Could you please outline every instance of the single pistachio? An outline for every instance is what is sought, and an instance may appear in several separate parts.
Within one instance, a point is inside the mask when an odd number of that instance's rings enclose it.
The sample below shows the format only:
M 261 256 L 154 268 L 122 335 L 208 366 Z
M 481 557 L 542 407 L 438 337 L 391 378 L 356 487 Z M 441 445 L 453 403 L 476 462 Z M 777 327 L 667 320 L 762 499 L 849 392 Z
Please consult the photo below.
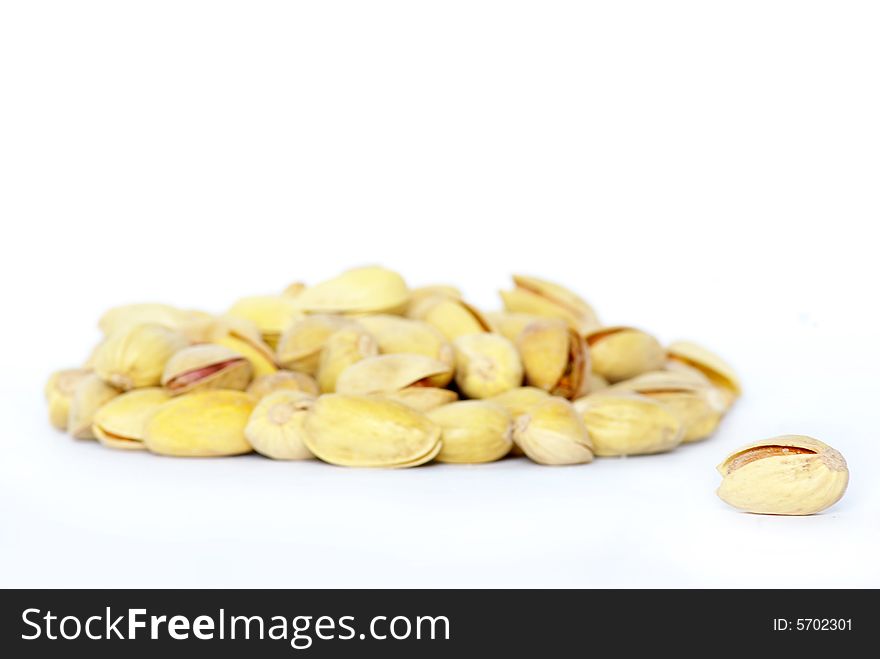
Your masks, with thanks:
M 225 347 L 246 358 L 251 364 L 254 376 L 258 377 L 275 373 L 278 369 L 272 349 L 263 341 L 261 333 L 254 323 L 245 319 L 228 316 L 224 316 L 215 320 L 207 338 L 208 343 Z
M 563 321 L 558 319 L 541 319 L 531 323 L 522 330 L 516 343 L 522 360 L 526 383 L 548 391 L 552 394 L 571 399 L 582 397 L 589 392 L 590 354 L 584 339 Z
M 652 336 L 640 330 L 627 327 L 616 326 L 602 328 L 586 334 L 586 338 L 590 351 L 593 371 L 613 383 L 633 378 L 642 373 L 662 368 L 665 360 L 665 352 L 660 343 Z
M 388 392 L 381 395 L 385 398 L 400 402 L 420 412 L 427 412 L 438 407 L 454 402 L 458 399 L 458 394 L 448 389 L 422 386 L 409 386 L 394 392 Z
M 445 382 L 440 378 L 433 379 L 436 386 L 444 386 L 451 381 L 454 362 L 454 353 L 451 345 L 442 333 L 430 324 L 424 322 L 391 315 L 381 314 L 358 318 L 358 322 L 376 339 L 380 353 L 385 354 L 408 353 L 423 355 L 447 364 L 449 368 Z
M 566 321 L 577 333 L 584 334 L 598 327 L 600 322 L 591 306 L 579 296 L 566 288 L 557 284 L 530 276 L 513 275 L 514 287 L 512 291 L 502 291 L 501 296 L 506 310 L 510 312 L 520 312 L 547 317 L 560 318 Z
M 260 399 L 275 391 L 298 391 L 316 396 L 320 393 L 317 381 L 311 376 L 299 372 L 283 370 L 260 376 L 254 379 L 248 387 L 247 392 Z
M 484 316 L 493 331 L 500 334 L 511 341 L 516 343 L 521 333 L 530 323 L 544 319 L 547 317 L 529 313 L 515 312 L 496 311 L 484 313 Z
M 314 314 L 296 321 L 287 329 L 280 339 L 277 348 L 278 361 L 284 368 L 308 374 L 313 376 L 317 375 L 318 369 L 323 348 L 330 336 L 340 329 L 355 327 L 354 321 L 343 316 L 326 314 Z
M 89 369 L 82 368 L 80 369 L 66 369 L 54 372 L 50 377 L 44 388 L 44 393 L 48 404 L 50 423 L 59 430 L 67 430 L 69 412 L 73 396 L 78 385 L 92 373 Z
M 252 322 L 259 328 L 263 341 L 273 349 L 277 346 L 281 334 L 296 320 L 303 315 L 292 298 L 284 295 L 276 295 L 274 296 L 256 296 L 241 298 L 232 305 L 227 314 L 234 317 L 243 318 Z
M 94 363 L 95 372 L 109 384 L 122 390 L 159 385 L 165 364 L 174 353 L 186 346 L 188 342 L 180 332 L 157 324 L 142 324 L 144 325 L 125 326 L 113 332 L 101 345 L 95 354 Z
M 502 336 L 494 333 L 481 333 L 461 336 L 454 341 L 456 357 L 456 382 L 460 390 L 470 398 L 488 398 L 522 385 L 523 370 L 519 355 L 514 344 Z
M 532 406 L 515 420 L 513 437 L 516 444 L 532 461 L 547 465 L 565 465 L 590 463 L 593 459 L 593 446 L 587 429 L 569 401 L 559 397 L 550 397 Z
M 143 444 L 146 424 L 158 408 L 170 399 L 170 395 L 165 389 L 158 387 L 148 387 L 127 392 L 113 398 L 98 409 L 94 416 L 92 427 L 93 433 L 102 445 L 112 448 L 138 450 L 145 448 Z
M 615 456 L 659 453 L 673 449 L 681 443 L 683 436 L 683 422 L 664 405 L 648 397 L 628 392 L 603 391 L 574 401 L 574 406 L 586 426 L 593 443 L 595 456 Z
M 172 329 L 179 329 L 208 315 L 199 311 L 181 309 L 170 305 L 158 303 L 138 303 L 119 306 L 112 308 L 103 314 L 99 320 L 99 327 L 105 335 L 109 335 L 119 330 L 142 324 L 157 324 Z
M 245 390 L 249 383 L 253 372 L 251 364 L 245 357 L 227 347 L 213 344 L 201 344 L 182 349 L 174 354 L 167 362 L 163 374 L 161 383 L 173 395 L 205 389 L 224 389 Z
M 252 448 L 245 438 L 244 431 L 251 413 L 256 404 L 255 398 L 245 392 L 226 390 L 203 390 L 175 397 L 162 405 L 155 411 L 147 423 L 144 435 L 144 446 L 152 452 L 164 455 L 190 457 L 201 457 L 237 455 L 251 452 Z
M 725 392 L 728 408 L 741 394 L 741 385 L 738 377 L 733 369 L 722 359 L 708 350 L 694 343 L 686 341 L 675 341 L 666 349 L 670 362 L 680 364 L 694 368 L 702 373 L 717 387 Z
M 331 393 L 335 391 L 337 378 L 349 367 L 363 359 L 378 355 L 378 347 L 374 338 L 365 330 L 358 326 L 351 327 L 339 330 L 328 338 L 322 351 L 316 380 L 322 393 Z
M 410 290 L 410 297 L 406 315 L 409 316 L 409 310 L 419 304 L 425 299 L 438 296 L 442 296 L 454 299 L 459 299 L 463 298 L 461 290 L 454 286 L 453 285 L 429 285 L 415 288 Z
M 409 301 L 409 291 L 403 278 L 395 272 L 376 266 L 370 266 L 349 270 L 336 277 L 305 289 L 295 299 L 297 306 L 308 313 L 334 313 L 349 314 L 372 313 L 403 313 Z
M 437 295 L 423 299 L 417 304 L 411 307 L 408 313 L 409 318 L 423 321 L 438 329 L 449 341 L 453 341 L 460 336 L 491 331 L 490 325 L 481 312 L 477 309 L 463 300 L 442 295 Z
M 119 390 L 106 383 L 103 379 L 96 374 L 92 373 L 82 378 L 76 386 L 70 404 L 67 425 L 67 432 L 77 439 L 96 439 L 92 427 L 94 416 L 98 409 L 112 399 L 120 394 Z
M 427 413 L 427 417 L 441 428 L 442 447 L 436 458 L 438 462 L 467 464 L 491 462 L 499 459 L 508 454 L 513 444 L 512 435 L 512 418 L 502 406 L 486 401 L 476 401 L 472 400 L 451 403 L 437 408 Z
M 244 430 L 246 439 L 257 452 L 267 457 L 279 460 L 303 460 L 313 458 L 313 454 L 305 445 L 303 424 L 307 413 L 311 408 L 315 400 L 313 395 L 299 391 L 280 390 L 267 394 L 255 407 Z
M 294 282 L 290 284 L 283 290 L 282 295 L 288 297 L 295 298 L 307 288 L 306 284 L 299 282 Z
M 496 395 L 488 399 L 493 402 L 502 405 L 514 419 L 520 416 L 533 406 L 550 398 L 550 394 L 545 390 L 530 386 L 514 388 Z M 510 453 L 513 456 L 520 456 L 524 454 L 521 448 L 514 443 Z
M 336 382 L 335 391 L 346 394 L 360 395 L 392 393 L 408 387 L 441 387 L 451 380 L 452 368 L 445 363 L 419 354 L 398 353 L 367 357 L 346 368 L 339 376 Z
M 720 498 L 733 507 L 752 513 L 786 515 L 811 515 L 825 510 L 841 499 L 847 487 L 849 474 L 845 459 L 837 450 L 811 437 L 796 435 L 784 435 L 746 446 L 728 456 L 718 467 L 723 479 L 717 493 Z
M 352 396 L 340 394 L 328 394 L 320 397 L 305 418 L 305 443 L 311 452 L 325 462 L 343 466 L 376 467 L 407 467 L 420 465 L 433 459 L 441 449 L 441 429 L 424 415 L 401 403 L 376 396 Z

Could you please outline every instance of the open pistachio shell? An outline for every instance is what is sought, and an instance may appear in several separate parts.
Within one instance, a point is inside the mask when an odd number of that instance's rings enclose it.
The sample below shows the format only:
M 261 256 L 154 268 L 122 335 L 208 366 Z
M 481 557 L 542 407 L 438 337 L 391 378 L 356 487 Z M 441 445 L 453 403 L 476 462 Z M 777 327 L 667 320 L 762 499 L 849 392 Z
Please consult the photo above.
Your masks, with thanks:
M 519 335 L 517 346 L 522 359 L 526 383 L 545 390 L 552 394 L 572 399 L 584 396 L 588 392 L 591 382 L 589 378 L 590 368 L 589 352 L 583 337 L 569 327 L 564 321 L 556 319 L 542 319 L 533 322 L 526 326 Z
M 587 430 L 579 416 L 568 401 L 559 397 L 551 397 L 531 407 L 516 419 L 514 429 L 514 440 L 527 457 L 540 464 L 557 465 L 584 464 L 593 461 L 593 446 Z
M 280 339 L 277 348 L 277 357 L 280 364 L 285 368 L 315 376 L 318 370 L 321 354 L 326 343 L 330 336 L 341 329 L 355 327 L 355 322 L 345 316 L 325 314 L 314 314 L 298 320 L 291 324 Z
M 593 443 L 596 456 L 615 456 L 659 453 L 673 449 L 681 443 L 683 436 L 683 423 L 671 410 L 661 403 L 642 395 L 626 392 L 607 392 L 603 391 L 574 401 L 574 406 L 586 426 Z
M 303 373 L 292 371 L 280 370 L 274 373 L 256 377 L 247 388 L 247 392 L 259 399 L 275 391 L 285 390 L 290 391 L 298 391 L 316 396 L 320 393 L 317 381 L 312 377 Z
M 64 369 L 53 373 L 45 385 L 44 392 L 48 404 L 50 423 L 59 430 L 66 430 L 68 423 L 68 417 L 71 403 L 77 386 L 92 372 L 88 369 Z
M 447 364 L 450 368 L 446 380 L 435 379 L 436 386 L 445 386 L 451 380 L 454 363 L 454 353 L 450 343 L 441 332 L 428 323 L 392 315 L 382 314 L 358 318 L 358 322 L 376 339 L 380 353 L 385 354 L 408 353 L 423 355 Z
M 257 452 L 267 457 L 280 460 L 303 460 L 315 457 L 304 443 L 304 421 L 307 413 L 314 403 L 315 396 L 298 391 L 280 390 L 267 394 L 255 407 L 245 428 L 245 437 Z
M 250 363 L 255 377 L 271 374 L 278 370 L 272 350 L 263 340 L 260 332 L 256 325 L 246 319 L 224 316 L 215 321 L 207 339 L 209 343 L 225 347 L 246 358 Z
M 628 327 L 617 326 L 600 328 L 586 335 L 592 362 L 592 370 L 612 383 L 633 378 L 645 372 L 661 369 L 665 361 L 665 351 L 659 342 L 652 336 L 640 330 Z
M 158 408 L 170 399 L 170 395 L 164 388 L 150 387 L 127 392 L 112 399 L 96 411 L 93 422 L 93 431 L 99 442 L 108 447 L 129 450 L 139 450 L 145 448 L 143 444 L 146 424 Z
M 491 331 L 490 325 L 481 312 L 477 309 L 463 300 L 442 295 L 425 298 L 411 307 L 408 313 L 410 318 L 424 321 L 439 330 L 448 340 L 453 341 L 458 337 L 470 334 Z
M 336 392 L 358 395 L 393 392 L 413 386 L 441 387 L 451 379 L 452 369 L 448 364 L 419 354 L 397 353 L 364 358 L 345 369 L 338 377 L 335 388 Z
M 126 390 L 160 384 L 165 365 L 173 354 L 188 344 L 184 336 L 179 332 L 157 324 L 142 324 L 144 325 L 126 326 L 113 332 L 97 349 L 94 360 L 94 371 L 108 383 L 119 389 Z
M 403 278 L 395 272 L 376 266 L 370 266 L 349 270 L 336 277 L 305 289 L 295 299 L 297 306 L 304 311 L 311 313 L 403 313 L 409 300 L 409 291 Z
M 460 390 L 470 398 L 488 398 L 522 385 L 523 371 L 518 352 L 512 342 L 500 335 L 492 333 L 481 333 L 461 336 L 454 341 L 456 356 L 456 382 Z
M 227 347 L 213 344 L 201 344 L 182 349 L 173 355 L 167 362 L 163 373 L 162 384 L 173 395 L 204 389 L 227 389 L 244 390 L 250 381 L 253 371 L 251 364 L 244 356 Z
M 103 379 L 96 374 L 89 374 L 80 380 L 75 389 L 70 405 L 67 424 L 67 431 L 74 437 L 80 439 L 96 439 L 92 427 L 94 416 L 98 409 L 115 397 L 119 395 L 119 390 L 106 383 Z
M 109 335 L 119 330 L 142 324 L 157 324 L 172 329 L 181 329 L 210 316 L 203 312 L 181 309 L 170 305 L 158 303 L 138 303 L 115 307 L 105 312 L 99 320 L 99 327 L 105 335 Z
M 488 312 L 483 315 L 493 331 L 500 334 L 511 341 L 516 343 L 521 333 L 529 324 L 546 318 L 547 317 L 538 315 L 519 312 L 513 312 L 498 311 L 494 312 Z
M 407 467 L 422 464 L 434 458 L 441 449 L 440 428 L 424 415 L 401 403 L 375 396 L 351 396 L 340 394 L 329 394 L 319 398 L 305 420 L 305 443 L 312 453 L 325 462 L 343 466 L 366 467 Z
M 363 329 L 358 326 L 353 326 L 337 331 L 328 338 L 322 350 L 316 379 L 323 394 L 335 392 L 337 379 L 348 368 L 361 360 L 378 355 L 378 347 L 374 338 Z
M 382 394 L 385 398 L 403 403 L 420 412 L 427 412 L 438 407 L 454 402 L 458 399 L 457 393 L 448 389 L 426 386 L 411 386 L 395 391 Z
M 692 342 L 686 341 L 675 341 L 666 349 L 670 360 L 684 364 L 700 371 L 716 386 L 729 393 L 728 397 L 731 404 L 735 399 L 741 395 L 741 385 L 738 377 L 733 369 L 722 359 L 710 351 Z
M 429 419 L 440 426 L 441 430 L 442 447 L 436 458 L 437 462 L 458 463 L 462 464 L 491 462 L 506 456 L 513 444 L 512 435 L 512 418 L 502 406 L 486 401 L 470 401 L 456 402 L 439 407 L 427 413 Z
M 524 275 L 514 275 L 513 279 L 515 286 L 513 290 L 500 292 L 506 311 L 526 313 L 540 316 L 564 319 L 577 332 L 584 334 L 600 326 L 597 317 L 591 306 L 579 296 L 563 286 L 538 278 Z
M 251 395 L 240 391 L 218 390 L 204 390 L 175 397 L 158 408 L 147 423 L 144 438 L 146 449 L 158 454 L 187 457 L 203 457 L 237 455 L 251 452 L 252 448 L 245 438 L 244 431 L 256 401 Z
M 254 296 L 242 298 L 235 302 L 227 312 L 229 316 L 243 318 L 252 322 L 257 326 L 265 343 L 274 349 L 281 335 L 293 321 L 303 315 L 292 298 L 284 295 L 269 296 Z

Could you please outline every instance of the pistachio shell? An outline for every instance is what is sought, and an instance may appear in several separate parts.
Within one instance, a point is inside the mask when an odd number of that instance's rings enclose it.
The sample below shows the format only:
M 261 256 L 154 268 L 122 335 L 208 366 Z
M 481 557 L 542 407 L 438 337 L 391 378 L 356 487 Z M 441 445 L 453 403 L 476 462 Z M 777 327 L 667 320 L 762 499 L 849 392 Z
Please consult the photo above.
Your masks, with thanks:
M 738 377 L 733 369 L 722 359 L 708 350 L 694 343 L 686 341 L 675 341 L 668 347 L 667 352 L 670 359 L 680 362 L 697 369 L 709 378 L 712 383 L 721 388 L 730 392 L 733 399 L 741 395 L 741 385 Z
M 670 450 L 681 443 L 683 435 L 683 422 L 664 405 L 648 397 L 626 392 L 601 392 L 575 401 L 574 406 L 586 426 L 593 443 L 596 456 L 615 456 L 659 453 Z
M 340 329 L 356 326 L 352 320 L 342 316 L 325 314 L 315 314 L 295 321 L 280 338 L 277 348 L 278 361 L 285 368 L 305 373 L 313 376 L 317 374 L 322 350 L 330 336 Z
M 408 313 L 410 318 L 421 320 L 433 326 L 441 332 L 448 340 L 453 341 L 458 337 L 470 334 L 490 331 L 490 326 L 488 322 L 479 310 L 462 300 L 448 297 L 443 294 L 423 299 L 419 304 L 413 306 Z
M 150 387 L 127 392 L 115 397 L 98 409 L 94 416 L 93 431 L 99 442 L 108 447 L 123 449 L 145 449 L 143 443 L 146 424 L 158 408 L 170 399 L 170 394 L 160 387 Z
M 193 312 L 181 309 L 170 305 L 158 303 L 138 303 L 115 307 L 105 312 L 99 320 L 99 327 L 106 336 L 119 330 L 142 324 L 156 324 L 173 329 L 178 329 L 199 317 L 200 312 Z
M 502 300 L 507 311 L 527 313 L 540 316 L 565 319 L 575 331 L 584 334 L 600 326 L 597 317 L 591 306 L 579 296 L 564 287 L 546 280 L 524 275 L 513 275 L 515 287 L 512 291 L 501 291 Z
M 401 403 L 374 396 L 351 396 L 338 394 L 320 396 L 305 420 L 305 444 L 320 459 L 335 465 L 370 467 L 394 467 L 415 466 L 433 459 L 441 449 L 440 428 L 422 414 Z
M 593 461 L 592 444 L 587 430 L 569 401 L 559 397 L 551 397 L 538 403 L 516 418 L 514 430 L 514 441 L 531 460 L 540 464 L 555 465 L 584 464 Z
M 147 449 L 155 453 L 174 456 L 199 457 L 236 455 L 251 452 L 252 448 L 245 438 L 244 430 L 256 402 L 252 396 L 244 392 L 223 390 L 204 390 L 175 397 L 158 408 L 147 423 L 144 440 Z
M 320 283 L 301 292 L 295 299 L 298 307 L 310 313 L 401 313 L 405 308 L 409 299 L 409 293 L 406 283 L 400 275 L 392 271 L 376 266 L 369 266 L 350 270 L 332 279 Z
M 48 404 L 50 423 L 59 430 L 65 430 L 68 425 L 68 417 L 71 403 L 77 386 L 92 373 L 89 369 L 65 369 L 52 373 L 44 389 L 44 393 Z
M 652 336 L 640 330 L 627 327 L 607 327 L 588 333 L 586 339 L 589 346 L 593 371 L 613 383 L 633 378 L 645 372 L 660 369 L 665 362 L 665 352 L 659 342 Z
M 73 437 L 80 439 L 95 439 L 92 426 L 94 416 L 98 409 L 113 398 L 119 395 L 120 391 L 111 386 L 96 374 L 89 374 L 80 380 L 75 389 L 71 401 L 68 415 L 67 430 Z
M 462 336 L 454 341 L 456 356 L 456 382 L 460 390 L 469 398 L 487 398 L 520 386 L 523 378 L 522 364 L 516 348 L 509 340 L 498 334 L 482 333 Z
M 378 347 L 374 338 L 358 326 L 347 328 L 339 330 L 329 337 L 321 353 L 317 376 L 317 380 L 322 393 L 331 393 L 335 391 L 337 379 L 347 368 L 365 358 L 378 355 Z
M 101 345 L 95 354 L 94 365 L 95 372 L 109 384 L 122 390 L 151 386 L 160 384 L 162 373 L 166 363 L 173 354 L 187 345 L 187 341 L 181 333 L 158 324 L 144 324 L 124 327 L 113 332 Z
M 247 392 L 260 399 L 275 391 L 298 391 L 316 396 L 320 393 L 317 381 L 312 377 L 303 373 L 292 371 L 280 370 L 274 373 L 256 377 L 247 388 Z
M 411 386 L 396 391 L 383 394 L 384 399 L 385 398 L 403 403 L 416 410 L 422 412 L 427 412 L 438 407 L 454 402 L 458 399 L 457 393 L 448 389 L 420 386 Z
M 533 314 L 518 312 L 500 312 L 489 312 L 484 315 L 493 332 L 503 335 L 511 341 L 516 343 L 522 331 L 531 323 L 539 320 L 546 319 L 546 317 Z
M 403 353 L 367 357 L 351 365 L 340 374 L 336 382 L 335 390 L 340 393 L 359 395 L 394 392 L 412 386 L 422 386 L 437 387 L 442 386 L 450 380 L 452 369 L 447 364 L 423 355 Z
M 838 451 L 818 440 L 806 436 L 786 435 L 748 445 L 729 455 L 718 468 L 723 478 L 717 493 L 720 498 L 733 507 L 752 513 L 786 515 L 808 515 L 820 512 L 840 500 L 847 488 L 849 474 L 845 459 Z
M 163 374 L 162 383 L 173 395 L 204 389 L 227 389 L 244 390 L 250 381 L 253 370 L 250 362 L 242 355 L 227 347 L 213 344 L 202 344 L 185 348 L 175 353 L 167 362 Z
M 314 403 L 315 396 L 298 391 L 280 390 L 266 395 L 255 407 L 245 428 L 245 438 L 257 452 L 267 457 L 280 460 L 302 460 L 314 457 L 304 442 L 304 421 L 307 413 Z
M 458 463 L 481 463 L 495 461 L 507 455 L 513 445 L 512 434 L 512 418 L 502 406 L 486 401 L 461 401 L 441 406 L 427 413 L 428 418 L 441 428 L 442 447 L 436 458 L 437 462 Z
M 529 407 L 530 408 L 537 404 L 549 400 L 550 394 L 545 390 L 530 386 L 511 389 L 491 397 L 489 400 L 497 404 L 501 405 L 507 409 L 510 415 L 515 418 L 525 413 Z
M 278 370 L 272 350 L 263 340 L 260 332 L 256 325 L 246 319 L 224 316 L 217 319 L 208 334 L 207 342 L 228 348 L 246 358 L 250 363 L 255 377 L 271 374 Z
M 242 298 L 235 302 L 228 311 L 228 315 L 249 320 L 257 326 L 265 343 L 274 349 L 281 335 L 293 321 L 301 317 L 302 313 L 292 298 L 284 295 L 274 296 L 254 296 Z
M 419 304 L 425 299 L 438 296 L 442 296 L 454 299 L 462 299 L 462 292 L 457 287 L 449 285 L 428 285 L 426 286 L 418 287 L 410 290 L 410 298 L 406 315 L 409 316 L 409 312 L 414 306 Z
M 445 381 L 439 377 L 433 379 L 436 386 L 445 386 L 452 378 L 452 368 L 454 364 L 454 353 L 450 344 L 442 333 L 434 327 L 427 323 L 391 315 L 373 315 L 358 318 L 358 322 L 376 339 L 380 353 L 386 354 L 407 353 L 423 355 L 447 364 L 449 368 Z
M 583 396 L 589 391 L 590 381 L 589 377 L 590 369 L 589 351 L 583 338 L 563 321 L 556 319 L 542 319 L 533 322 L 526 326 L 519 335 L 517 346 L 522 359 L 526 383 L 563 397 L 571 399 Z

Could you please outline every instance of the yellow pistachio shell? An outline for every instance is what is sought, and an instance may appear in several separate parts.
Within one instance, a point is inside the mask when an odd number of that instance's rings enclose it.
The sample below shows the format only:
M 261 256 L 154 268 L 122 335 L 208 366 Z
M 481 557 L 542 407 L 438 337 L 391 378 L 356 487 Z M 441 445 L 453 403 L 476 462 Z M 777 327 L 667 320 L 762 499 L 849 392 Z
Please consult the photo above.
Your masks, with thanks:
M 174 354 L 167 362 L 163 374 L 161 383 L 171 393 L 175 395 L 203 389 L 227 389 L 244 390 L 250 382 L 253 371 L 251 364 L 244 356 L 227 347 L 214 344 L 201 344 L 182 349 Z
M 531 323 L 522 330 L 517 341 L 517 347 L 521 356 L 527 384 L 543 389 L 553 394 L 571 399 L 583 396 L 589 391 L 590 381 L 589 377 L 590 369 L 589 351 L 583 338 L 568 326 L 564 321 L 556 319 L 542 319 Z
M 107 402 L 119 395 L 120 391 L 106 383 L 103 379 L 96 374 L 89 374 L 80 380 L 75 389 L 71 401 L 68 416 L 67 431 L 74 437 L 80 439 L 96 439 L 92 426 L 95 413 Z
M 645 372 L 661 369 L 665 361 L 665 351 L 659 342 L 652 336 L 638 329 L 619 327 L 606 327 L 587 334 L 586 339 L 589 347 L 593 371 L 613 383 L 633 378 Z
M 271 374 L 278 370 L 272 350 L 263 340 L 260 332 L 256 325 L 249 320 L 228 316 L 223 316 L 216 319 L 207 335 L 207 342 L 225 347 L 246 358 L 251 364 L 254 377 Z
M 490 331 L 489 323 L 478 309 L 460 299 L 452 298 L 442 295 L 425 298 L 410 308 L 409 317 L 414 319 L 421 320 L 436 328 L 451 342 L 460 336 Z
M 584 334 L 600 326 L 597 317 L 591 306 L 579 296 L 561 285 L 534 277 L 522 275 L 513 275 L 515 286 L 513 290 L 500 292 L 506 311 L 563 319 L 577 332 Z
M 741 385 L 738 377 L 734 370 L 722 359 L 710 351 L 692 342 L 686 341 L 675 341 L 666 349 L 670 359 L 684 364 L 700 371 L 715 385 L 730 392 L 732 400 L 741 395 Z
M 422 355 L 447 364 L 449 367 L 445 381 L 438 377 L 434 379 L 434 385 L 442 387 L 451 381 L 454 362 L 454 354 L 450 343 L 441 332 L 429 324 L 424 322 L 386 314 L 358 317 L 358 321 L 376 340 L 380 353 L 385 354 L 408 353 Z
M 538 315 L 519 312 L 487 312 L 484 315 L 491 328 L 491 330 L 504 336 L 514 343 L 516 343 L 521 333 L 529 324 L 547 318 Z
M 575 401 L 574 406 L 586 426 L 593 443 L 595 456 L 617 456 L 659 453 L 673 449 L 681 443 L 683 436 L 683 423 L 674 413 L 661 403 L 642 395 L 626 392 L 601 392 Z
M 378 355 L 378 347 L 374 338 L 358 326 L 338 330 L 328 338 L 322 350 L 316 378 L 322 393 L 331 393 L 335 391 L 337 379 L 347 368 L 365 358 Z
M 306 460 L 314 457 L 304 442 L 304 421 L 307 413 L 314 403 L 315 396 L 298 391 L 281 390 L 270 393 L 262 398 L 253 411 L 245 429 L 245 437 L 254 449 L 264 456 L 279 460 Z
M 260 376 L 254 379 L 248 387 L 247 392 L 260 399 L 275 391 L 298 391 L 316 396 L 320 393 L 317 381 L 312 377 L 303 373 L 292 371 L 280 370 L 276 372 Z
M 99 442 L 108 447 L 131 450 L 145 449 L 143 443 L 146 424 L 158 408 L 170 399 L 170 394 L 162 388 L 150 387 L 127 392 L 115 397 L 98 409 L 94 416 L 93 431 Z
M 409 291 L 403 278 L 395 272 L 376 266 L 369 266 L 350 270 L 334 278 L 305 289 L 294 299 L 298 307 L 310 313 L 402 313 L 409 301 Z
M 512 418 L 502 406 L 490 402 L 473 400 L 456 402 L 439 407 L 427 413 L 427 417 L 441 428 L 442 447 L 436 458 L 437 462 L 456 463 L 483 463 L 497 460 L 507 455 L 513 445 L 512 434 Z
M 68 416 L 72 400 L 77 387 L 82 381 L 92 373 L 89 369 L 66 369 L 53 372 L 43 390 L 48 404 L 50 423 L 59 430 L 66 430 L 68 423 Z
M 343 316 L 326 314 L 315 314 L 295 321 L 280 338 L 277 348 L 277 355 L 279 363 L 285 368 L 315 376 L 318 371 L 321 354 L 326 343 L 330 336 L 341 329 L 355 327 L 354 321 Z
M 336 382 L 335 390 L 340 393 L 359 395 L 394 392 L 404 388 L 419 384 L 432 387 L 441 387 L 450 380 L 452 371 L 449 365 L 432 358 L 417 354 L 398 353 L 367 357 L 351 365 L 340 374 Z
M 584 464 L 593 461 L 593 446 L 587 430 L 579 416 L 568 401 L 559 397 L 551 397 L 531 407 L 515 420 L 513 439 L 527 457 L 540 464 L 557 465 Z
M 166 362 L 173 354 L 187 345 L 187 341 L 181 333 L 158 324 L 145 324 L 123 327 L 110 334 L 97 350 L 94 361 L 95 372 L 110 385 L 123 390 L 159 385 Z
M 463 335 L 454 341 L 456 357 L 456 382 L 460 390 L 470 398 L 488 398 L 521 385 L 523 377 L 522 365 L 516 347 L 507 339 L 500 335 L 491 333 Z
M 228 311 L 228 315 L 249 320 L 257 326 L 265 343 L 274 349 L 281 335 L 293 321 L 302 316 L 301 312 L 294 301 L 290 296 L 278 295 L 274 296 L 254 296 L 242 298 L 235 302 Z
M 382 394 L 385 398 L 403 403 L 420 412 L 427 412 L 438 407 L 454 402 L 458 399 L 457 393 L 448 389 L 422 386 L 411 386 L 395 391 Z

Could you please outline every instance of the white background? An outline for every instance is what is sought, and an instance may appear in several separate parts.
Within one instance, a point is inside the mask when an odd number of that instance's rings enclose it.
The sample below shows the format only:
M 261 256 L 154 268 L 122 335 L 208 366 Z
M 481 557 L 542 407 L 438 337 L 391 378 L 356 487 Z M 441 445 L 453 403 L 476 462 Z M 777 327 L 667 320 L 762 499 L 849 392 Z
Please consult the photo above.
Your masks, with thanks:
M 2 453 L 0 457 L 0 586 L 880 586 L 880 476 L 877 222 L 880 209 L 880 11 L 874 2 L 451 2 L 29 2 L 0 4 L 0 216 L 2 220 Z M 603 460 L 577 468 L 544 468 L 517 458 L 482 467 L 434 466 L 405 471 L 349 470 L 316 463 L 278 463 L 256 457 L 190 461 L 108 450 L 52 431 L 46 419 L 41 387 L 51 370 L 80 363 L 98 337 L 95 320 L 110 305 L 153 300 L 221 311 L 238 296 L 277 291 L 293 280 L 314 282 L 363 262 L 401 269 L 412 285 L 440 282 L 459 284 L 476 304 L 492 309 L 511 272 L 526 272 L 565 282 L 591 300 L 607 322 L 641 325 L 665 340 L 688 337 L 709 345 L 740 369 L 746 393 L 715 438 L 660 457 Z M 814 518 L 779 518 L 739 514 L 715 498 L 716 464 L 738 445 L 782 433 L 812 434 L 842 450 L 851 465 L 851 488 L 838 506 Z

